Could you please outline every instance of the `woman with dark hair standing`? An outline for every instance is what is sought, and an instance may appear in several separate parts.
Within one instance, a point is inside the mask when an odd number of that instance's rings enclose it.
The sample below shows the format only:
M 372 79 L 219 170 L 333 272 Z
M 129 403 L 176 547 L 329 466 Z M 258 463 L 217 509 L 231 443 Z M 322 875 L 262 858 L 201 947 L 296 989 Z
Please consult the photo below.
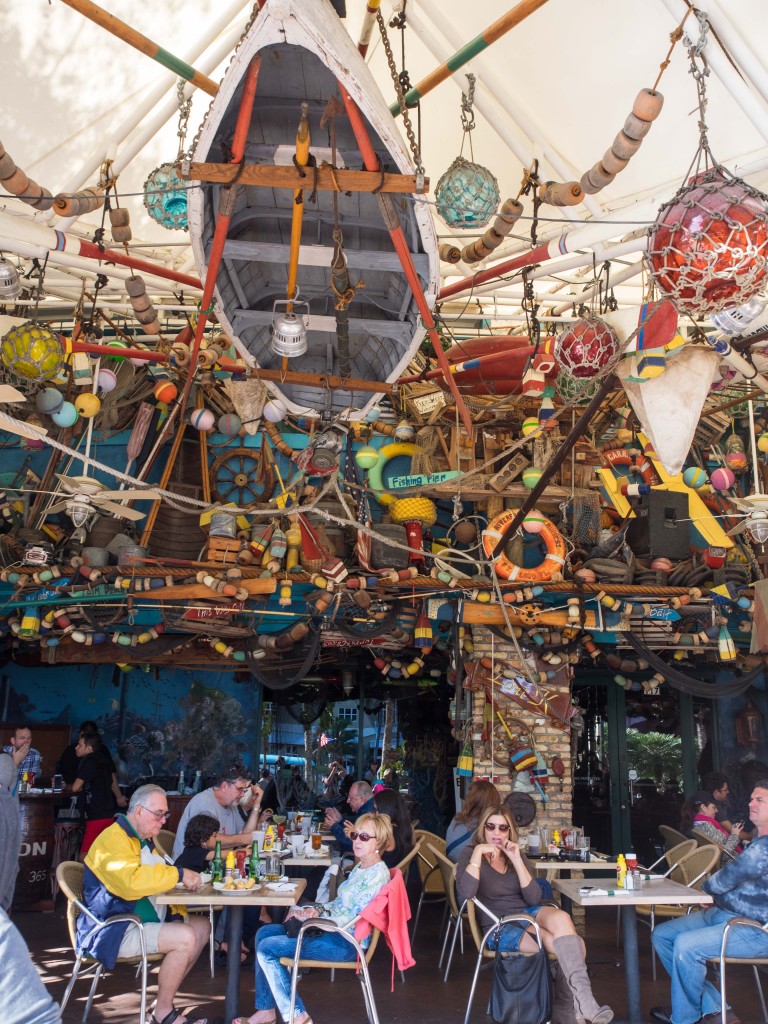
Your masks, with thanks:
M 487 780 L 474 780 L 471 785 L 464 800 L 460 811 L 449 824 L 446 834 L 446 856 L 456 863 L 462 851 L 475 832 L 482 816 L 488 807 L 501 805 L 502 800 L 496 786 Z
M 524 913 L 534 917 L 546 950 L 555 955 L 569 992 L 578 1024 L 611 1024 L 613 1013 L 609 1006 L 599 1006 L 593 995 L 585 963 L 585 946 L 575 931 L 570 915 L 554 907 L 541 905 L 542 891 L 518 845 L 516 826 L 507 807 L 499 805 L 486 810 L 472 839 L 460 855 L 456 875 L 457 892 L 460 900 L 478 898 L 498 920 L 507 915 Z M 506 927 L 497 933 L 501 951 L 506 952 L 533 952 L 538 948 L 535 937 L 522 927 Z M 484 929 L 489 928 L 493 921 L 478 908 Z M 556 983 L 556 1003 L 563 996 Z M 494 935 L 491 948 L 496 948 Z
M 382 860 L 388 868 L 395 868 L 413 848 L 414 844 L 413 829 L 405 799 L 400 792 L 390 789 L 382 789 L 374 795 L 374 805 L 377 812 L 388 815 L 391 820 L 394 834 L 393 839 L 382 854 Z

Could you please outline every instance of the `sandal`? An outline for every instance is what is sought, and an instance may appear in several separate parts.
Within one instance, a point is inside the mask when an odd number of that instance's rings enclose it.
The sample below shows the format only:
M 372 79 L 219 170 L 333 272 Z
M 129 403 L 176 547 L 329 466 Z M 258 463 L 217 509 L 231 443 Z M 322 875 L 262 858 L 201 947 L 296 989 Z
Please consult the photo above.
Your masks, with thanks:
M 186 1024 L 208 1024 L 208 1018 L 187 1017 L 183 1011 L 173 1008 L 163 1019 L 158 1019 L 152 1011 L 147 1019 L 147 1024 L 173 1024 L 183 1015 L 186 1020 Z

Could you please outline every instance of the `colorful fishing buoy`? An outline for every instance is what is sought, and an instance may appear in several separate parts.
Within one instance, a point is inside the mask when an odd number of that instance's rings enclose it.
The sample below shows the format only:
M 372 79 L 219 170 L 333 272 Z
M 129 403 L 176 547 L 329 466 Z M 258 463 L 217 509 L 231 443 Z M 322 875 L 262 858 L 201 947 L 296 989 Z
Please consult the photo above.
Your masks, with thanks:
M 707 474 L 699 467 L 695 466 L 686 468 L 683 474 L 683 481 L 687 486 L 697 490 L 703 487 L 707 484 Z
M 214 426 L 215 420 L 215 415 L 211 410 L 203 408 L 204 409 L 196 409 L 191 412 L 189 419 L 190 424 L 196 429 L 202 432 L 210 429 Z
M 52 415 L 60 409 L 64 401 L 64 397 L 61 392 L 54 388 L 46 387 L 41 390 L 35 397 L 35 405 L 37 409 L 41 414 Z
M 538 534 L 542 532 L 548 521 L 546 517 L 538 510 L 533 510 L 524 518 L 523 527 L 526 532 L 533 534 Z
M 726 491 L 733 487 L 735 483 L 735 477 L 731 469 L 724 467 L 720 467 L 712 472 L 710 479 L 713 488 L 718 491 Z
M 178 394 L 178 390 L 175 384 L 169 380 L 158 381 L 153 390 L 154 397 L 157 401 L 167 404 L 175 400 Z
M 522 428 L 522 432 L 523 436 L 528 436 L 539 428 L 539 424 L 538 417 L 528 417 L 523 421 Z
M 74 404 L 79 416 L 85 419 L 90 419 L 95 417 L 99 412 L 101 408 L 101 401 L 94 393 L 86 392 L 76 397 Z
M 531 490 L 538 484 L 544 472 L 540 469 L 532 466 L 524 470 L 522 476 L 523 485 Z
M 394 429 L 394 438 L 399 441 L 411 441 L 415 435 L 415 429 L 413 425 L 406 420 L 400 420 Z
M 280 422 L 285 419 L 287 412 L 287 408 L 282 400 L 274 398 L 266 402 L 264 406 L 263 413 L 264 419 L 269 422 L 276 423 Z
M 620 343 L 617 334 L 607 322 L 597 316 L 578 320 L 569 326 L 557 336 L 555 347 L 555 357 L 561 369 L 578 379 L 593 378 L 618 352 Z
M 79 417 L 78 411 L 75 405 L 65 400 L 61 406 L 51 417 L 55 424 L 63 428 L 73 426 Z
M 768 433 L 761 433 L 757 440 L 757 446 L 758 450 L 764 453 L 768 452 Z
M 236 414 L 230 413 L 221 416 L 218 421 L 218 430 L 222 435 L 232 437 L 238 434 L 242 427 L 242 420 Z
M 358 467 L 365 470 L 372 468 L 379 461 L 379 451 L 371 445 L 367 445 L 360 448 L 355 455 L 355 462 Z
M 101 368 L 98 373 L 97 382 L 98 389 L 105 394 L 112 392 L 117 387 L 117 376 L 111 369 L 105 368 Z

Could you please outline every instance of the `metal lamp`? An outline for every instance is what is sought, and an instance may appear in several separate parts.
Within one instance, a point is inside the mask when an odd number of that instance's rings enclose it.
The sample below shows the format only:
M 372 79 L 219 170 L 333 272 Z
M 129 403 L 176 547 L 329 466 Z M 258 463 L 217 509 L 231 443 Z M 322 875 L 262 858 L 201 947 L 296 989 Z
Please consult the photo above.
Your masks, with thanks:
M 271 327 L 272 337 L 272 350 L 276 355 L 287 358 L 296 358 L 307 352 L 307 337 L 309 309 L 309 303 L 292 300 L 276 300 L 273 306 L 273 319 Z
M 19 294 L 21 290 L 21 285 L 18 272 L 15 266 L 4 258 L 0 257 L 0 300 L 4 301 L 9 301 L 15 299 Z

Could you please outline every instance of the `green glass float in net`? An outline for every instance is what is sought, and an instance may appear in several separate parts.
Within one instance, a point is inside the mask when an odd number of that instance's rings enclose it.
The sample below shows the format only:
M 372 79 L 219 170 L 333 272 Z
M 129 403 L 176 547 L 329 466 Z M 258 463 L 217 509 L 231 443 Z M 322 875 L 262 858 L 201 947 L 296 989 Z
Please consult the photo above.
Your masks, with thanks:
M 599 379 L 584 379 L 576 378 L 565 370 L 561 370 L 556 378 L 555 385 L 556 392 L 564 402 L 573 402 L 577 405 L 587 404 L 593 396 L 599 384 Z
M 498 211 L 500 196 L 497 179 L 487 168 L 458 156 L 439 180 L 435 192 L 438 213 L 448 226 L 467 229 L 483 228 Z
M 180 178 L 174 164 L 165 162 L 153 170 L 144 182 L 144 205 L 152 218 L 166 228 L 184 230 L 188 229 L 187 204 L 187 190 L 185 182 Z

